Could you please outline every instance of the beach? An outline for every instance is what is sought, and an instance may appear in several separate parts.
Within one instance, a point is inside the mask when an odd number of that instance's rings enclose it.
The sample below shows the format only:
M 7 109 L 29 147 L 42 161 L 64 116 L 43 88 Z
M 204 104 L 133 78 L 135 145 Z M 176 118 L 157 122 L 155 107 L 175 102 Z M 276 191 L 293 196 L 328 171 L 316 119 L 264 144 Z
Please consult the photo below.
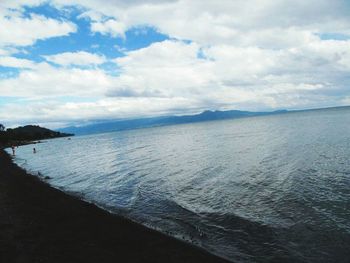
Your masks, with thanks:
M 80 200 L 51 187 L 23 170 L 13 163 L 11 157 L 1 149 L 0 152 L 0 262 L 98 262 L 227 262 L 196 247 L 142 226 L 124 218 L 109 213 L 89 203 Z

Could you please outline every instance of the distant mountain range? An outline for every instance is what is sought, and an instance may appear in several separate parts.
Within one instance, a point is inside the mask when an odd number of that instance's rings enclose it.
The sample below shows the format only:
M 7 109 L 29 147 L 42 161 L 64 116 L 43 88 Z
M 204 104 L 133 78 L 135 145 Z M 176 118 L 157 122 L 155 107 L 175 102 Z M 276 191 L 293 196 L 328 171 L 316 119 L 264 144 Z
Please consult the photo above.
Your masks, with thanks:
M 190 123 L 201 122 L 206 121 L 221 120 L 247 117 L 278 114 L 289 112 L 286 110 L 282 110 L 271 112 L 254 112 L 234 110 L 229 111 L 205 111 L 199 114 L 194 115 L 174 116 L 158 117 L 148 118 L 144 118 L 125 120 L 120 120 L 101 122 L 84 126 L 72 126 L 60 129 L 58 130 L 61 132 L 68 133 L 72 133 L 76 135 L 85 135 L 90 134 L 125 130 L 141 128 L 161 126 Z

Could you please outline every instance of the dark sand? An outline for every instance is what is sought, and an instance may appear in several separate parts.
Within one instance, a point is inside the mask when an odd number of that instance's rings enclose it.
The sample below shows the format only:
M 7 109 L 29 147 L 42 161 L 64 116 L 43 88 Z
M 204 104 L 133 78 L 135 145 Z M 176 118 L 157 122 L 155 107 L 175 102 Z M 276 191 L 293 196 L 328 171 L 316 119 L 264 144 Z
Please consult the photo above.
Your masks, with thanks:
M 6 263 L 17 262 L 27 263 L 32 262 L 68 262 L 93 262 L 97 263 L 110 262 L 227 262 L 221 259 L 195 247 L 139 225 L 128 220 L 111 214 L 93 205 L 77 199 L 51 187 L 28 174 L 13 163 L 11 159 L 4 151 L 0 149 L 0 262 Z

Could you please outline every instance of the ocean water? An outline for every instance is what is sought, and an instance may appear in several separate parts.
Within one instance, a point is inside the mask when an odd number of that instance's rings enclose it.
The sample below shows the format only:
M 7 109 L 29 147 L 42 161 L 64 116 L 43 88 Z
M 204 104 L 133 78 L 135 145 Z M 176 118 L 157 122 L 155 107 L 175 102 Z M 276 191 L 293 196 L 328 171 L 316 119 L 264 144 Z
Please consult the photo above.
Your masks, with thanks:
M 33 145 L 18 147 L 16 160 L 18 164 L 34 174 L 42 177 L 49 176 L 48 183 L 70 194 L 76 195 L 103 208 L 165 233 L 187 241 L 235 262 L 350 262 L 350 108 L 333 109 L 291 113 L 278 115 L 133 130 L 87 136 L 49 140 L 36 145 L 37 153 L 32 152 Z

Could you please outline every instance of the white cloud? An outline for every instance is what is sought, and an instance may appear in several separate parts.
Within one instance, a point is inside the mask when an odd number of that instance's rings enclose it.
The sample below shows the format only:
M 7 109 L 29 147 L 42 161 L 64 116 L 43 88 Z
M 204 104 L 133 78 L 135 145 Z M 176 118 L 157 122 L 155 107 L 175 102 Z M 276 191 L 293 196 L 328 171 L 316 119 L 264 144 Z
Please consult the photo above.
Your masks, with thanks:
M 0 66 L 6 67 L 19 68 L 31 68 L 35 67 L 35 63 L 32 61 L 25 59 L 19 59 L 14 57 L 4 56 L 0 56 Z
M 117 80 L 118 85 L 112 87 L 108 94 L 119 96 L 126 94 L 134 96 L 184 97 L 198 100 L 218 108 L 243 107 L 249 109 L 294 107 L 305 107 L 316 104 L 318 99 L 325 93 L 350 93 L 348 87 L 341 84 L 339 79 L 347 77 L 348 56 L 346 51 L 350 41 L 334 41 L 326 42 L 319 40 L 298 48 L 282 50 L 273 50 L 254 47 L 236 47 L 229 45 L 214 46 L 203 48 L 194 43 L 188 44 L 177 41 L 166 41 L 154 44 L 146 48 L 130 52 L 115 61 L 122 67 L 122 73 Z M 329 95 L 329 100 L 336 105 L 335 98 Z M 198 56 L 199 52 L 207 59 Z M 312 94 L 311 91 L 319 95 Z
M 113 78 L 105 74 L 102 70 L 96 69 L 63 68 L 57 68 L 45 63 L 36 64 L 36 67 L 31 70 L 22 71 L 14 78 L 0 79 L 0 93 L 2 96 L 34 98 L 42 98 L 68 96 L 79 96 L 83 97 L 90 96 L 99 96 L 103 95 L 112 83 Z
M 102 64 L 107 61 L 106 60 L 104 56 L 86 52 L 84 51 L 81 51 L 77 52 L 67 52 L 54 55 L 46 56 L 45 57 L 46 61 L 52 62 L 59 65 L 66 66 L 73 65 L 80 66 L 97 65 Z
M 181 39 L 189 39 L 203 45 L 216 44 L 254 45 L 266 42 L 266 37 L 271 37 L 270 46 L 283 46 L 288 40 L 299 39 L 298 41 L 307 40 L 313 33 L 326 32 L 333 32 L 350 34 L 348 16 L 350 9 L 349 4 L 341 0 L 330 1 L 326 0 L 287 0 L 283 1 L 267 0 L 223 0 L 219 2 L 210 0 L 204 0 L 154 1 L 131 1 L 115 0 L 105 2 L 102 6 L 98 0 L 53 0 L 57 4 L 70 4 L 75 3 L 91 9 L 95 15 L 93 17 L 94 23 L 98 21 L 103 22 L 104 17 L 113 17 L 117 22 L 115 26 L 105 27 L 102 31 L 112 33 L 114 27 L 120 36 L 121 31 L 140 25 L 151 25 L 169 36 Z
M 115 37 L 119 36 L 123 38 L 125 38 L 126 25 L 118 21 L 113 19 L 109 19 L 109 20 L 102 22 L 92 22 L 91 25 L 91 31 L 94 32 L 98 32 L 104 35 L 108 35 L 108 34 Z
M 41 4 L 46 1 L 44 0 L 7 0 L 2 0 L 0 6 L 1 9 L 17 9 L 24 5 L 29 6 L 36 6 Z
M 188 44 L 178 41 L 163 41 L 165 42 L 156 43 L 146 48 L 126 53 L 126 56 L 115 60 L 116 63 L 121 67 L 122 71 L 121 75 L 116 80 L 117 84 L 107 93 L 111 95 L 120 96 L 127 94 L 135 96 L 139 96 L 170 97 L 181 96 L 185 97 L 192 93 L 196 93 L 200 89 L 208 83 L 208 78 L 212 74 L 202 75 L 202 71 L 211 63 L 204 60 L 197 59 L 197 55 L 199 48 L 197 44 Z M 206 92 L 202 89 L 201 93 Z
M 65 36 L 76 31 L 76 26 L 70 22 L 60 21 L 39 15 L 32 15 L 28 18 L 24 18 L 20 16 L 16 15 L 8 17 L 6 16 L 0 16 L 0 22 L 1 26 L 0 35 L 0 47 L 13 46 L 26 46 L 34 44 L 38 39 L 45 39 L 53 37 L 61 36 Z

